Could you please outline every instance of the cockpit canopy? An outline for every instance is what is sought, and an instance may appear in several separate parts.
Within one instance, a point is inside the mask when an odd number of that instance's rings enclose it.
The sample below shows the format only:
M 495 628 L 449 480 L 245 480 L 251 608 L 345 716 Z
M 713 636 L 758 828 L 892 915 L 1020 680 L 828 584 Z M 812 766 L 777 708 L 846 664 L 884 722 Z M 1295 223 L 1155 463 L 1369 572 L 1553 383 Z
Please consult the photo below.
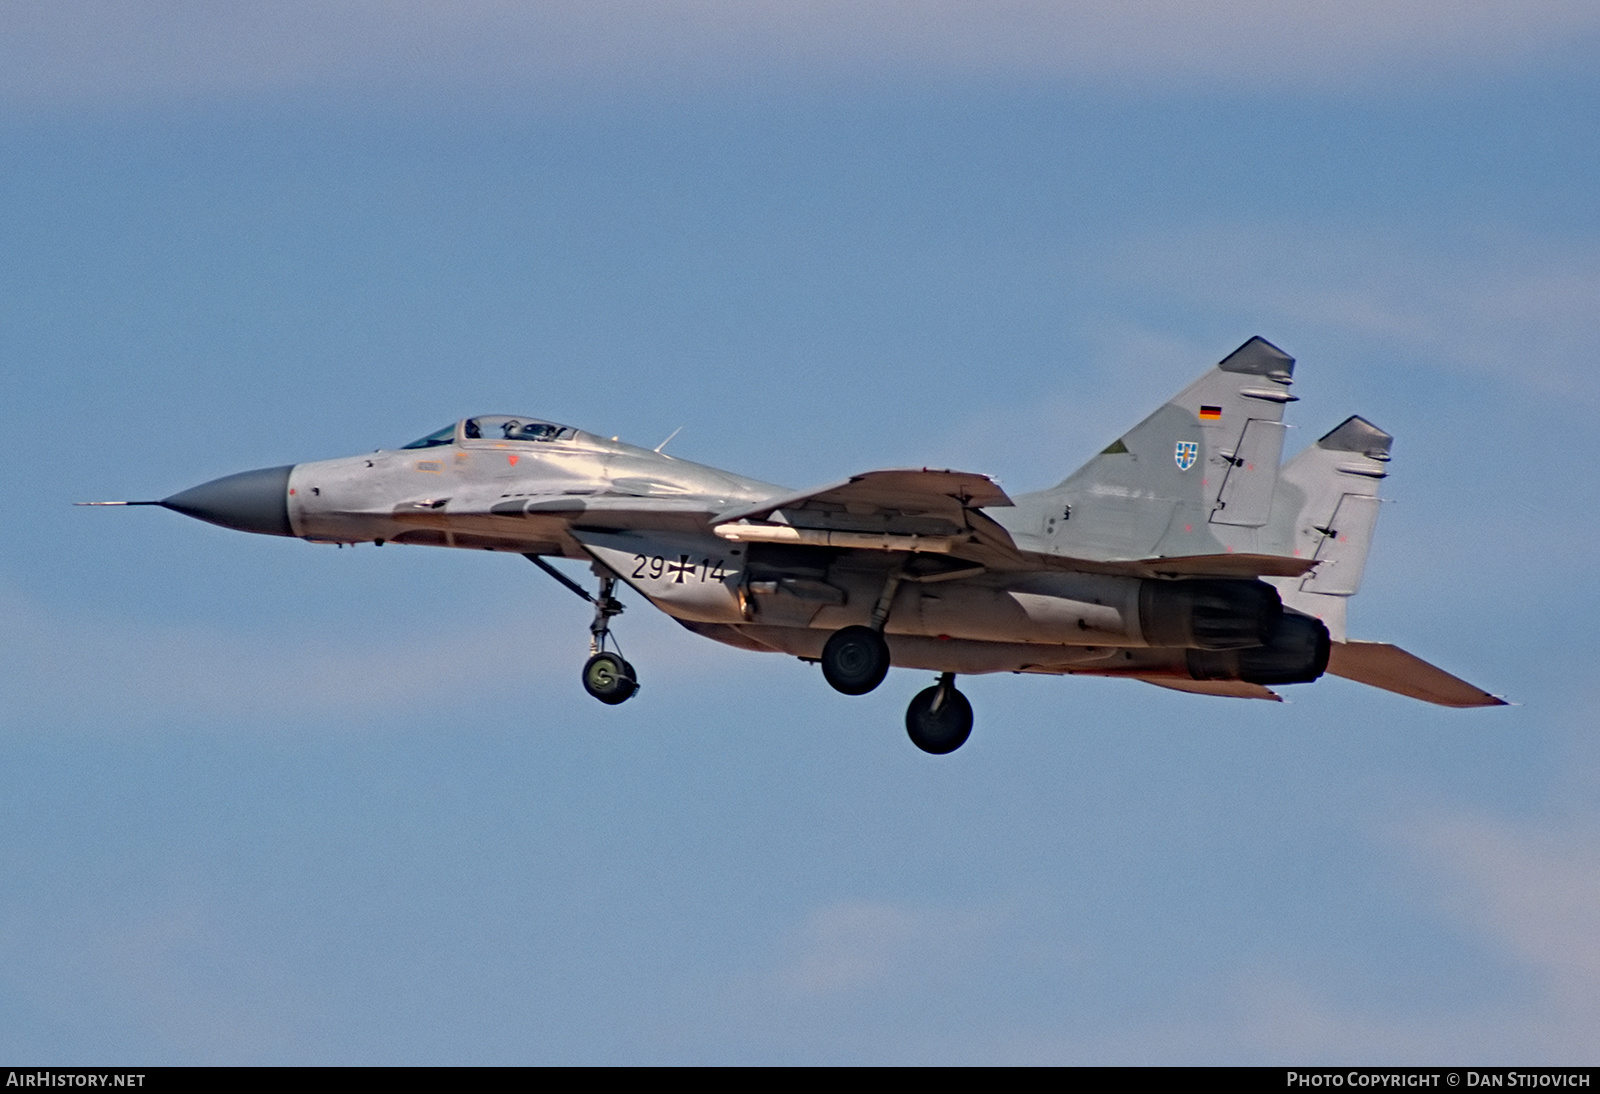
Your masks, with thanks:
M 422 449 L 447 445 L 454 443 L 457 431 L 457 425 L 453 424 L 403 446 L 401 450 L 414 449 Z
M 577 436 L 577 429 L 526 416 L 486 415 L 466 419 L 403 446 L 403 449 L 423 449 L 457 443 L 458 437 L 463 441 L 518 442 L 545 442 L 571 439 Z

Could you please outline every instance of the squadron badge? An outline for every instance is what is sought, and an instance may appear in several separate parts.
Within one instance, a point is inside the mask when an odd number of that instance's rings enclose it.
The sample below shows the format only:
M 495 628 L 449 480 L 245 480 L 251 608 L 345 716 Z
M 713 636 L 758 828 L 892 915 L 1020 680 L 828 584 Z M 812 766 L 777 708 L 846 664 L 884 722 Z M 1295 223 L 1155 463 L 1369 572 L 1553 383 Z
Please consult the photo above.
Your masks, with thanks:
M 1190 441 L 1180 441 L 1176 444 L 1174 456 L 1177 467 L 1182 471 L 1187 471 L 1193 466 L 1198 457 L 1198 442 Z

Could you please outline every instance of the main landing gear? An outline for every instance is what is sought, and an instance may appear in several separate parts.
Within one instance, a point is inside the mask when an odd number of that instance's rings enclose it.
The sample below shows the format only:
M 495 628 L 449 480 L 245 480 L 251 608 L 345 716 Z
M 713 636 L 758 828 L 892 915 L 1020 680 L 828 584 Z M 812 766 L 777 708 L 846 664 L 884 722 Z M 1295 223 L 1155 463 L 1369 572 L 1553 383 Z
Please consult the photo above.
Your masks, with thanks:
M 593 605 L 595 612 L 591 627 L 590 655 L 583 668 L 581 678 L 584 689 L 594 698 L 608 705 L 619 705 L 634 696 L 638 689 L 638 678 L 634 667 L 623 658 L 609 627 L 610 620 L 624 611 L 624 605 L 614 597 L 617 578 L 609 574 L 599 573 L 599 595 L 594 597 L 535 554 L 525 556 L 567 588 Z
M 895 594 L 904 577 L 904 562 L 895 565 L 886 575 L 884 587 L 870 616 L 869 624 L 848 626 L 830 635 L 820 659 L 824 675 L 831 687 L 847 695 L 862 695 L 874 690 L 884 679 L 890 666 L 890 655 L 883 633 Z
M 890 570 L 886 576 L 884 587 L 867 624 L 848 626 L 830 635 L 819 658 L 825 679 L 835 690 L 848 695 L 864 695 L 883 683 L 892 660 L 883 632 L 896 591 L 907 573 L 902 562 Z M 954 685 L 955 673 L 944 672 L 936 685 L 915 695 L 906 712 L 906 729 L 914 745 L 926 752 L 942 756 L 959 748 L 970 736 L 974 719 L 971 704 Z
M 906 712 L 906 729 L 913 743 L 925 752 L 938 755 L 948 754 L 961 746 L 969 737 L 974 721 L 973 711 L 969 701 L 954 685 L 954 673 L 941 674 L 938 684 L 923 691 L 913 698 Z
M 908 734 L 915 745 L 926 752 L 938 755 L 950 753 L 966 742 L 972 730 L 974 718 L 970 702 L 954 685 L 954 672 L 941 674 L 938 683 L 915 696 L 907 709 L 905 721 Z M 844 694 L 859 695 L 872 691 L 883 681 L 890 666 L 890 653 L 881 632 L 866 626 L 851 626 L 834 633 L 824 647 L 821 662 L 824 675 L 830 685 Z
M 821 665 L 826 681 L 839 692 L 849 695 L 862 695 L 874 690 L 884 679 L 890 666 L 890 655 L 886 642 L 879 631 L 866 626 L 857 625 L 843 628 L 829 637 L 822 654 Z

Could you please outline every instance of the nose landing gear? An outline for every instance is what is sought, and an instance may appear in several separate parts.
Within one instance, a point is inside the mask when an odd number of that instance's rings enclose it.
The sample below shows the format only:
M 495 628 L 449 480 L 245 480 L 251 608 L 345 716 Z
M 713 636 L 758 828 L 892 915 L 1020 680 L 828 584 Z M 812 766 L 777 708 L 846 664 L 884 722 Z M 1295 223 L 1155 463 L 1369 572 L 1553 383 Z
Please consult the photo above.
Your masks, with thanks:
M 593 599 L 595 614 L 591 626 L 591 654 L 582 671 L 583 686 L 591 696 L 608 705 L 617 705 L 631 698 L 638 690 L 637 676 L 632 665 L 621 656 L 620 649 L 615 652 L 606 651 L 607 642 L 615 644 L 608 627 L 610 619 L 622 613 L 624 607 L 614 596 L 616 578 L 606 574 L 600 578 L 599 596 Z
M 582 680 L 585 690 L 596 699 L 608 705 L 617 705 L 629 699 L 636 693 L 638 686 L 633 667 L 617 654 L 609 652 L 598 652 L 589 658 L 582 671 Z
M 527 554 L 527 558 L 567 588 L 594 606 L 595 612 L 591 625 L 590 655 L 583 668 L 581 678 L 584 689 L 597 700 L 608 705 L 619 705 L 635 695 L 639 687 L 637 673 L 631 664 L 622 657 L 620 649 L 608 650 L 607 645 L 617 645 L 609 627 L 610 620 L 624 611 L 624 605 L 614 597 L 617 578 L 596 568 L 600 583 L 598 596 L 593 596 L 535 554 Z
M 906 727 L 911 740 L 920 750 L 937 755 L 947 754 L 959 748 L 969 737 L 974 719 L 970 702 L 954 685 L 954 673 L 941 674 L 938 684 L 921 692 L 913 698 L 906 712 Z

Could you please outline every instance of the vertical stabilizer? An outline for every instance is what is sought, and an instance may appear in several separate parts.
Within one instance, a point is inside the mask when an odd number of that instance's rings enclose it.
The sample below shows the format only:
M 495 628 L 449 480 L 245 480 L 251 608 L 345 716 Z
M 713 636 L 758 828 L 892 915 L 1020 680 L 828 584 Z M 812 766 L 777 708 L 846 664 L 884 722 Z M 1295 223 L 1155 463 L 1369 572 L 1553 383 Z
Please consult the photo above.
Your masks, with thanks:
M 1271 539 L 1276 552 L 1318 560 L 1316 570 L 1301 579 L 1274 579 L 1285 605 L 1323 620 L 1336 643 L 1345 640 L 1345 601 L 1358 591 L 1381 503 L 1377 487 L 1387 475 L 1393 437 L 1359 416 L 1352 416 L 1284 466 L 1277 489 Z
M 1286 391 L 1292 380 L 1294 360 L 1260 337 L 1254 337 L 1217 365 L 1218 378 L 1207 376 L 1178 397 L 1181 401 L 1193 391 L 1200 397 L 1219 396 L 1223 407 L 1211 407 L 1202 402 L 1199 414 L 1203 424 L 1214 425 L 1214 449 L 1206 454 L 1219 457 L 1223 465 L 1211 502 L 1210 523 L 1254 528 L 1268 524 L 1284 440 L 1283 405 L 1295 398 Z M 1226 377 L 1259 377 L 1264 383 L 1222 379 Z M 1235 410 L 1230 422 L 1227 410 Z
M 1294 359 L 1260 337 L 1253 337 L 1108 447 L 1056 488 L 1018 499 L 1019 513 L 995 517 L 1018 531 L 1040 537 L 1049 552 L 1088 558 L 1134 558 L 1215 554 L 1231 548 L 1242 532 L 1263 528 L 1271 518 L 1284 433 L 1283 414 L 1293 376 Z

